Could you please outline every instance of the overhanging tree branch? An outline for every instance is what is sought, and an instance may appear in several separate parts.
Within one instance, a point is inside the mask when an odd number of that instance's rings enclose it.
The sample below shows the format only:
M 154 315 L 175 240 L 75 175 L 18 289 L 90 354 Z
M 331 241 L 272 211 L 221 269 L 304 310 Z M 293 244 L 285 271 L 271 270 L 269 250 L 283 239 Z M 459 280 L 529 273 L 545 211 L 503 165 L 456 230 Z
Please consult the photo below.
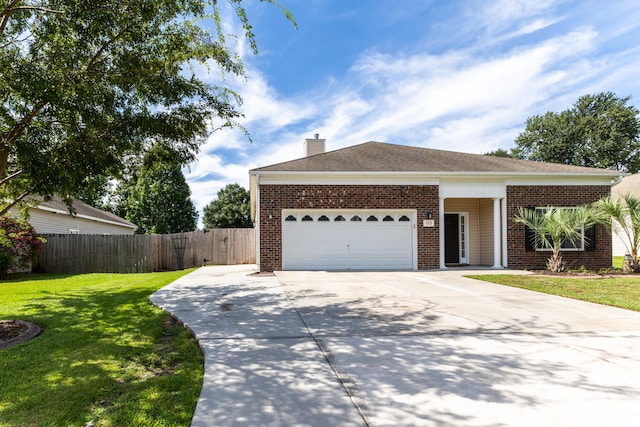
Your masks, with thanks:
M 1 209 L 0 212 L 0 216 L 4 215 L 14 206 L 20 202 L 25 198 L 31 194 L 31 190 L 27 191 L 26 191 L 17 197 L 6 206 Z
M 63 13 L 62 11 L 49 8 L 41 6 L 30 5 L 26 6 L 14 6 L 20 2 L 19 0 L 11 0 L 7 5 L 0 15 L 2 17 L 2 21 L 0 21 L 0 34 L 4 33 L 4 31 L 8 23 L 11 16 L 21 11 L 35 11 L 45 13 L 50 13 L 59 14 Z
M 5 141 L 5 145 L 9 146 L 12 144 L 23 135 L 27 127 L 44 107 L 49 103 L 46 102 L 39 102 L 32 110 L 31 112 L 24 116 L 20 122 L 12 128 L 10 132 L 9 132 Z
M 10 181 L 18 177 L 24 173 L 23 169 L 19 171 L 15 172 L 5 177 L 1 180 L 0 181 L 0 187 L 4 185 Z

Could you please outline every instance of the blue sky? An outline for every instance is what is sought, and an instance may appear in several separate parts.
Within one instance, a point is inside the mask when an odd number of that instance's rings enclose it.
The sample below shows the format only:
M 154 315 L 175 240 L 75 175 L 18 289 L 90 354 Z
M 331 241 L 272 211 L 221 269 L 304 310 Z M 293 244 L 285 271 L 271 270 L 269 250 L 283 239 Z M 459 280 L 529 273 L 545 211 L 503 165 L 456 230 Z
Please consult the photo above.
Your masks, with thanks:
M 568 108 L 582 95 L 604 91 L 632 97 L 630 103 L 640 108 L 640 9 L 636 1 L 472 0 L 396 0 L 280 0 L 294 15 L 299 28 L 295 30 L 276 7 L 253 1 L 247 8 L 261 54 L 254 56 L 243 39 L 238 39 L 235 46 L 245 64 L 246 80 L 227 78 L 224 82 L 244 97 L 242 125 L 251 133 L 252 144 L 240 130 L 215 131 L 204 144 L 197 160 L 185 173 L 198 210 L 211 201 L 225 184 L 238 183 L 248 189 L 248 170 L 301 157 L 303 140 L 317 134 L 327 139 L 326 148 L 332 150 L 372 140 L 391 143 L 476 153 L 512 148 L 528 117 Z M 204 80 L 219 82 L 219 72 L 197 71 Z M 228 32 L 240 33 L 237 21 L 225 20 Z

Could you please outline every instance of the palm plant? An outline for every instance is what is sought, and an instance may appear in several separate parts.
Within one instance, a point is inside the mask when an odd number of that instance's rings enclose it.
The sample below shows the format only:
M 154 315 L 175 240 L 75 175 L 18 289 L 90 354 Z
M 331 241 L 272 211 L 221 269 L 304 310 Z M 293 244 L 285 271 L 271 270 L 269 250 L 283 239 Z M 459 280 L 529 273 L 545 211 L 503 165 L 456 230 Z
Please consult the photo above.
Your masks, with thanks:
M 632 194 L 629 193 L 621 195 L 620 199 L 614 200 L 609 196 L 598 201 L 595 205 L 600 214 L 600 221 L 617 235 L 621 240 L 625 246 L 626 252 L 630 255 L 631 259 L 626 259 L 623 268 L 625 271 L 640 272 L 640 268 L 638 256 L 638 252 L 640 248 L 640 199 Z
M 564 243 L 573 246 L 578 246 L 584 237 L 582 229 L 593 225 L 598 222 L 598 218 L 593 208 L 589 206 L 580 206 L 573 208 L 566 208 L 548 207 L 542 210 L 519 208 L 519 212 L 515 219 L 516 222 L 524 224 L 531 231 L 533 238 L 533 246 L 538 249 L 551 249 L 551 255 L 547 261 L 547 269 L 553 272 L 563 272 L 566 264 L 562 258 L 561 251 Z

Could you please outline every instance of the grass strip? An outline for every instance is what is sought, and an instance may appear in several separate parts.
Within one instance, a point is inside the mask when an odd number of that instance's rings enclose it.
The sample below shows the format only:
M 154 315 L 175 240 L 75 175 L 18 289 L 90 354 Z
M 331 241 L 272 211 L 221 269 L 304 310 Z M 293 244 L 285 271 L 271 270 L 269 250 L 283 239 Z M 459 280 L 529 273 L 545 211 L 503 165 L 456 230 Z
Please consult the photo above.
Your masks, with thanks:
M 166 312 L 152 305 L 149 300 L 150 294 L 190 271 L 138 274 L 98 274 L 64 275 L 33 274 L 24 278 L 0 283 L 0 319 L 20 319 L 34 322 L 43 328 L 42 335 L 23 344 L 0 351 L 0 426 L 126 426 L 189 426 L 202 384 L 203 362 L 201 350 L 186 329 L 171 319 Z
M 467 277 L 494 283 L 504 285 L 592 302 L 636 311 L 640 311 L 640 277 L 627 275 L 586 277 L 574 276 L 569 277 L 538 275 L 511 275 L 489 274 L 487 275 L 471 275 Z

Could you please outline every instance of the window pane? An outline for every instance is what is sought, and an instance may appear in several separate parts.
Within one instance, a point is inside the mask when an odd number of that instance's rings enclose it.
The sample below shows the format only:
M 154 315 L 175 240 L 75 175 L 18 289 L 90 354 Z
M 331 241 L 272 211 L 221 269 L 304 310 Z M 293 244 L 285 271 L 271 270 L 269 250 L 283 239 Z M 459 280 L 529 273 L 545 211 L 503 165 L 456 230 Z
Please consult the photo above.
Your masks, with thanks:
M 405 215 L 404 215 L 399 218 L 399 221 L 404 222 L 408 222 L 411 220 Z
M 383 218 L 384 223 L 385 222 L 389 222 L 389 221 L 393 222 L 394 221 L 393 217 L 392 217 L 388 215 Z
M 302 221 L 313 221 L 313 218 L 311 216 L 307 215 L 305 215 L 302 219 Z
M 362 221 L 361 217 L 357 216 L 359 215 L 354 215 L 351 219 L 351 221 Z
M 376 216 L 372 215 L 370 215 L 367 219 L 367 221 L 371 222 L 372 221 L 378 221 L 378 218 Z
M 297 221 L 296 217 L 292 215 L 288 215 L 285 220 L 286 221 Z
M 334 221 L 345 221 L 345 218 L 341 215 L 339 215 L 335 217 Z
M 330 221 L 328 217 L 325 215 L 323 215 L 318 218 L 318 221 L 327 222 L 325 221 Z

